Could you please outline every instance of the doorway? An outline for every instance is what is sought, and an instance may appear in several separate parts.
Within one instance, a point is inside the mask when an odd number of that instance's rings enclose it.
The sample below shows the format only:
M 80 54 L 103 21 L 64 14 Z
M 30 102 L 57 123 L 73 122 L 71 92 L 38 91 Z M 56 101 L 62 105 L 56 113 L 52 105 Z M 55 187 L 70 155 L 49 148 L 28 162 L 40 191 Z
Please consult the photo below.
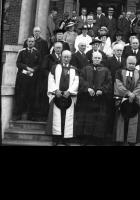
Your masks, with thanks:
M 109 6 L 113 6 L 115 10 L 115 17 L 118 17 L 121 13 L 122 11 L 126 11 L 127 0 L 107 0 L 109 1 L 103 0 L 90 0 L 86 1 L 84 0 L 80 0 L 80 12 L 81 10 L 82 7 L 86 7 L 88 11 L 88 13 L 93 12 L 95 15 L 96 13 L 96 9 L 98 5 L 102 5 L 103 9 L 103 11 L 106 15 L 107 11 L 107 10 Z M 80 14 L 82 13 L 78 13 Z

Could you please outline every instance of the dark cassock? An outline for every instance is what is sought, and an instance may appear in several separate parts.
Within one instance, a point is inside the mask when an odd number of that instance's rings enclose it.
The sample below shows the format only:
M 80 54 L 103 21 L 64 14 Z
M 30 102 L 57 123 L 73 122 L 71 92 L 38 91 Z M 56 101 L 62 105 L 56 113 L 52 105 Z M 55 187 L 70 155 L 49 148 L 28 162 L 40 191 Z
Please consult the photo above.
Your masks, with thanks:
M 127 69 L 121 69 L 123 70 L 119 70 L 116 74 L 115 82 L 114 91 L 115 96 L 120 98 L 121 99 L 119 103 L 117 103 L 116 108 L 116 118 L 115 122 L 114 131 L 115 141 L 118 142 L 124 143 L 125 142 L 132 144 L 134 144 L 140 141 L 139 117 L 140 101 L 140 73 L 138 70 L 130 71 Z M 126 99 L 127 95 L 131 92 L 136 95 L 135 96 L 133 103 L 128 103 L 130 102 Z
M 108 133 L 109 119 L 108 108 L 110 105 L 110 101 L 112 90 L 112 81 L 110 72 L 107 68 L 100 64 L 100 65 L 96 66 L 92 64 L 92 65 L 86 67 L 82 70 L 80 78 L 79 98 L 77 102 L 76 111 L 76 130 L 75 130 L 77 137 L 91 137 L 102 140 L 106 138 Z M 102 96 L 97 96 L 91 97 L 88 91 L 89 88 L 93 89 L 96 93 L 99 89 L 103 92 Z
M 125 58 L 123 59 L 127 59 L 128 56 L 132 55 L 136 56 L 137 60 L 137 65 L 140 65 L 140 49 L 135 50 L 131 48 L 133 47 L 129 46 L 131 45 L 127 46 L 124 48 L 123 55 L 121 55 Z
M 38 109 L 38 120 L 46 121 L 48 116 L 49 108 L 49 99 L 47 95 L 48 83 L 48 76 L 51 70 L 54 65 L 62 63 L 61 62 L 61 55 L 56 55 L 58 54 L 52 53 L 54 54 L 46 55 L 41 66 L 41 78 L 37 87 L 37 91 L 36 106 Z
M 92 64 L 93 63 L 93 59 L 92 61 L 94 51 L 92 50 L 91 50 L 87 52 L 86 55 L 87 58 L 89 63 Z M 99 51 L 102 55 L 102 63 L 105 67 L 106 66 L 107 58 L 106 54 L 102 51 L 99 50 Z
M 74 54 L 72 56 L 71 64 L 77 68 L 79 72 L 86 66 L 89 64 L 88 60 L 86 56 L 87 55 L 83 53 L 79 51 Z
M 106 67 L 110 70 L 112 78 L 112 101 L 110 103 L 110 110 L 109 108 L 110 116 L 110 134 L 114 133 L 113 132 L 114 123 L 115 117 L 115 103 L 113 98 L 114 94 L 114 88 L 115 76 L 117 71 L 124 68 L 125 66 L 125 62 L 126 62 L 124 58 L 122 57 L 118 58 L 117 56 L 113 55 L 114 56 L 107 59 Z
M 48 93 L 50 105 L 49 118 L 48 122 L 49 126 L 49 135 L 59 136 L 65 139 L 72 139 L 74 136 L 74 121 L 75 123 L 74 117 L 75 111 L 76 97 L 78 92 L 79 82 L 79 77 L 76 70 L 73 66 L 69 65 L 65 66 L 62 64 L 58 64 L 51 69 L 48 80 Z M 67 98 L 62 97 L 58 98 L 53 95 L 57 90 L 63 91 L 61 92 L 69 91 L 71 95 Z
M 17 66 L 18 70 L 17 74 L 15 90 L 15 96 L 16 112 L 16 116 L 20 116 L 24 113 L 28 114 L 29 119 L 30 119 L 35 116 L 36 112 L 35 104 L 34 104 L 36 96 L 36 93 L 37 81 L 40 68 L 41 58 L 39 51 L 34 47 L 32 49 L 26 48 L 22 49 L 19 53 L 17 60 Z M 34 72 L 30 73 L 29 72 L 27 68 L 28 67 L 34 70 Z
M 47 41 L 40 37 L 37 39 L 35 39 L 35 45 L 36 49 L 40 52 L 41 58 L 42 62 L 44 58 L 44 57 L 49 54 L 49 50 Z M 24 48 L 27 48 L 27 39 L 24 43 Z

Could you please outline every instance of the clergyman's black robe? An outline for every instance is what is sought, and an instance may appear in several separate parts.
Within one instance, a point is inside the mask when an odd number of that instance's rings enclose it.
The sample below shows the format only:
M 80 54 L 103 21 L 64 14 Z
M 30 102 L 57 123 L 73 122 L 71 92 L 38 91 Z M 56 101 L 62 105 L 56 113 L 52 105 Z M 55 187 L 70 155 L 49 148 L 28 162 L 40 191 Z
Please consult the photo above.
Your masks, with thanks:
M 79 94 L 76 111 L 76 135 L 79 136 L 90 136 L 98 138 L 105 138 L 108 128 L 108 123 L 109 115 L 108 111 L 112 90 L 112 80 L 110 71 L 106 68 L 102 66 L 98 66 L 97 68 L 93 65 L 84 68 L 81 73 Z M 92 88 L 96 92 L 97 90 L 101 90 L 104 94 L 100 97 L 91 97 L 88 92 L 88 88 Z

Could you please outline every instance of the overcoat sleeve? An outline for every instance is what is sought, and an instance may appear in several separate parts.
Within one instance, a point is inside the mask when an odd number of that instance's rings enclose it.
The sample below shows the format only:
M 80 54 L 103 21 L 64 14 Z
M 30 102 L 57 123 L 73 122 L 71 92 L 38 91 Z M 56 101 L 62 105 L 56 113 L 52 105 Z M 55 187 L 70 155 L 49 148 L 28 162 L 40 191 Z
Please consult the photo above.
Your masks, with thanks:
M 22 58 L 23 51 L 20 51 L 18 55 L 17 61 L 16 64 L 18 69 L 22 71 L 23 70 L 27 70 L 28 65 L 27 67 L 27 65 L 23 63 Z

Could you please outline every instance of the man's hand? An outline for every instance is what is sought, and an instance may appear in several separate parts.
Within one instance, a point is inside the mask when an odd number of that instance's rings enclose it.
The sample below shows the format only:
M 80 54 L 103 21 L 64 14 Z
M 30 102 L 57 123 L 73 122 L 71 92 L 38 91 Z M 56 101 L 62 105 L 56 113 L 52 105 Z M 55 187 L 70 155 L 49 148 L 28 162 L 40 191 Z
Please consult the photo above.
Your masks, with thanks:
M 135 94 L 131 93 L 129 93 L 128 97 L 129 95 L 129 102 L 132 103 L 133 102 L 135 98 Z
M 58 89 L 55 93 L 58 99 L 59 98 L 63 95 L 62 94 L 60 90 L 59 91 Z
M 64 95 L 62 95 L 66 98 L 68 98 L 70 96 L 70 92 L 68 91 L 64 92 Z
M 97 96 L 102 96 L 103 92 L 100 90 L 99 89 L 96 93 Z
M 89 88 L 88 91 L 90 95 L 91 96 L 95 96 L 95 91 L 93 89 Z

